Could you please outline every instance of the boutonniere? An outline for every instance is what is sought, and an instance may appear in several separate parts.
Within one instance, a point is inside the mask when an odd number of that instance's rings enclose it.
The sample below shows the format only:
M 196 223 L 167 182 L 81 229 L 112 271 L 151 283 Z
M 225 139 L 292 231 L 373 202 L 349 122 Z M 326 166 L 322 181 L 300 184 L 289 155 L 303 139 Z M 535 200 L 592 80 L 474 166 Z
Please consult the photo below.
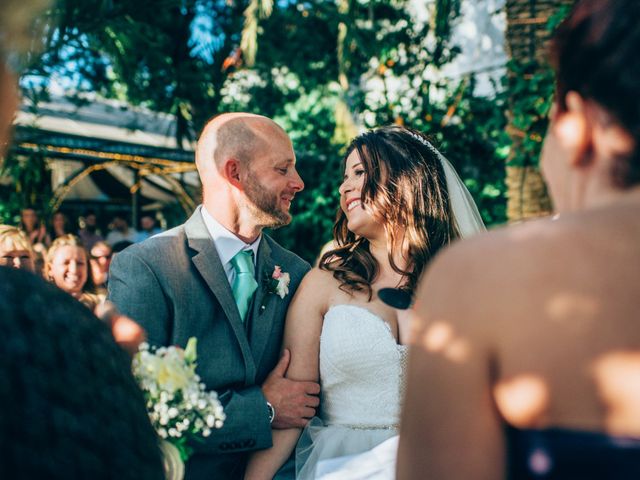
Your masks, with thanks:
M 282 300 L 289 293 L 289 289 L 290 277 L 289 273 L 283 272 L 280 266 L 275 265 L 273 272 L 267 281 L 267 287 L 268 293 L 277 294 Z
M 267 293 L 276 295 L 283 299 L 289 292 L 290 276 L 288 272 L 283 272 L 280 266 L 276 265 L 271 276 L 267 273 L 265 274 L 264 283 Z M 261 306 L 260 313 L 266 309 L 266 303 L 270 297 L 265 295 L 264 302 Z

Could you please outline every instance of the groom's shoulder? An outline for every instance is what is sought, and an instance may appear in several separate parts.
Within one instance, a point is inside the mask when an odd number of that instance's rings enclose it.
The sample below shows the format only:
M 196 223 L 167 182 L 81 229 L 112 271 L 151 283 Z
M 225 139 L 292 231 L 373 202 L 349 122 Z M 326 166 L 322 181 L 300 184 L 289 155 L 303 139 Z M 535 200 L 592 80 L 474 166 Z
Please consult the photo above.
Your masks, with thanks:
M 186 239 L 184 229 L 184 225 L 180 225 L 171 229 L 151 237 L 139 243 L 133 244 L 118 254 L 119 255 L 127 256 L 129 255 L 145 259 L 156 260 L 159 258 L 166 258 L 174 253 L 184 250 L 185 243 Z
M 303 273 L 308 272 L 311 268 L 310 264 L 293 252 L 284 248 L 268 235 L 264 234 L 264 239 L 268 244 L 271 249 L 272 257 L 285 266 L 290 270 L 294 269 Z

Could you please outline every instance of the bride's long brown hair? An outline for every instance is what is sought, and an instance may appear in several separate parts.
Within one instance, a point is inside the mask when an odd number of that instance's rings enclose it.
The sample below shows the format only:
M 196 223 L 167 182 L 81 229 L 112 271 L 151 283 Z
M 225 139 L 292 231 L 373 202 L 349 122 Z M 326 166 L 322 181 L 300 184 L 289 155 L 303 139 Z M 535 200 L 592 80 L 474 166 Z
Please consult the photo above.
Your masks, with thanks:
M 349 146 L 344 157 L 343 166 L 351 153 L 357 151 L 366 174 L 361 194 L 362 203 L 370 207 L 376 220 L 384 226 L 388 243 L 388 258 L 394 271 L 405 276 L 399 287 L 412 295 L 424 268 L 440 249 L 460 236 L 451 212 L 444 171 L 435 149 L 422 133 L 403 127 L 392 125 L 369 131 L 356 137 Z M 379 265 L 371 253 L 369 241 L 348 230 L 346 215 L 339 206 L 333 230 L 336 248 L 325 253 L 319 263 L 321 269 L 333 272 L 333 276 L 340 282 L 340 288 L 349 293 L 356 291 L 366 291 L 370 301 L 372 297 L 372 285 L 379 272 Z M 405 270 L 399 267 L 394 260 L 394 253 L 402 251 L 409 259 Z

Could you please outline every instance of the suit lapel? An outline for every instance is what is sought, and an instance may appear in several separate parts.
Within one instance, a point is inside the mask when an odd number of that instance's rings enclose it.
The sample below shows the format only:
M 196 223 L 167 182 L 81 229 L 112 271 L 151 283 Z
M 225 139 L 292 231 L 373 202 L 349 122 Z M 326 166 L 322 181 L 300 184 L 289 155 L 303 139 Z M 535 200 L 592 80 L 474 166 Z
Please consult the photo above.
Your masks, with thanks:
M 263 236 L 258 251 L 257 274 L 258 288 L 256 292 L 251 313 L 251 320 L 252 324 L 250 341 L 252 350 L 256 365 L 258 365 L 267 343 L 274 325 L 274 314 L 277 304 L 280 299 L 275 294 L 269 293 L 266 281 L 271 275 L 275 266 L 271 256 L 271 248 L 267 240 L 266 236 Z
M 245 366 L 245 379 L 246 383 L 252 383 L 256 373 L 256 366 L 245 331 L 244 325 L 241 319 L 227 278 L 214 244 L 203 221 L 199 207 L 185 224 L 185 233 L 187 237 L 189 247 L 197 252 L 192 258 L 193 263 L 219 302 L 226 317 L 231 326 L 240 347 Z

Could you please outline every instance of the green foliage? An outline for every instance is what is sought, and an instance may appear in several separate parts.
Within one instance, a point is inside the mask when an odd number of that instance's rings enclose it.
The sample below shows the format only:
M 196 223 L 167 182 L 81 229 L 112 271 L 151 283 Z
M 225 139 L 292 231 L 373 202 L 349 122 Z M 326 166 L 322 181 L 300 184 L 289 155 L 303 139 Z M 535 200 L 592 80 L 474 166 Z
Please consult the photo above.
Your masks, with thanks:
M 211 115 L 217 111 L 221 99 L 220 90 L 229 73 L 222 65 L 235 48 L 242 23 L 243 2 L 230 2 L 223 0 L 138 0 L 134 2 L 126 0 L 58 0 L 51 16 L 58 20 L 58 27 L 50 39 L 49 45 L 37 68 L 30 72 L 46 79 L 54 72 L 75 80 L 77 90 L 96 92 L 107 97 L 115 97 L 137 104 L 143 104 L 154 110 L 175 114 L 177 122 L 176 137 L 179 145 L 194 139 L 195 133 Z M 198 42 L 194 42 L 194 29 L 199 31 Z
M 265 82 L 254 85 L 250 101 L 245 108 L 273 115 L 291 136 L 298 155 L 298 168 L 306 184 L 305 190 L 297 195 L 292 211 L 294 219 L 290 226 L 273 232 L 278 241 L 312 263 L 322 245 L 330 239 L 339 196 L 337 191 L 342 173 L 341 153 L 350 139 L 337 134 L 337 112 L 344 101 L 353 114 L 369 128 L 400 121 L 432 135 L 438 145 L 460 171 L 488 224 L 502 223 L 505 219 L 504 163 L 509 141 L 505 133 L 504 98 L 486 99 L 474 97 L 474 79 L 432 85 L 422 77 L 426 68 L 445 64 L 457 54 L 457 49 L 448 43 L 449 23 L 459 10 L 459 1 L 439 1 L 440 12 L 435 22 L 440 35 L 433 44 L 426 39 L 429 25 L 417 26 L 406 10 L 407 2 L 346 2 L 340 6 L 330 2 L 309 2 L 276 9 L 265 23 L 254 70 Z M 384 85 L 383 91 L 373 99 L 367 81 Z M 400 78 L 407 88 L 395 93 L 386 87 Z
M 8 155 L 0 172 L 0 177 L 5 176 L 12 179 L 13 183 L 2 196 L 3 200 L 0 204 L 0 223 L 15 224 L 20 214 L 20 210 L 26 207 L 30 207 L 35 209 L 46 216 L 50 211 L 49 201 L 52 196 L 50 171 L 46 163 L 45 156 L 39 152 L 28 157 L 12 154 Z
M 506 222 L 506 191 L 504 166 L 509 149 L 510 140 L 506 133 L 505 101 L 502 94 L 490 99 L 474 96 L 470 85 L 462 94 L 455 121 L 451 122 L 442 129 L 442 140 L 440 147 L 456 168 L 475 200 L 483 219 L 488 226 L 500 224 Z
M 436 0 L 436 10 L 434 30 L 435 36 L 437 40 L 437 44 L 434 53 L 434 60 L 438 63 L 440 62 L 445 44 L 443 41 L 449 39 L 451 34 L 452 26 L 460 11 L 460 6 L 461 0 Z
M 523 167 L 537 165 L 542 143 L 548 124 L 548 114 L 553 101 L 554 88 L 554 78 L 553 71 L 547 66 L 541 68 L 537 62 L 520 62 L 513 60 L 507 64 L 510 72 L 509 81 L 509 90 L 511 98 L 511 112 L 512 118 L 511 127 L 515 129 L 514 134 L 521 139 L 509 160 L 509 165 Z
M 282 244 L 313 262 L 321 246 L 331 238 L 338 198 L 337 190 L 342 174 L 341 156 L 357 125 L 369 128 L 398 121 L 428 133 L 461 173 L 488 224 L 503 223 L 505 215 L 504 163 L 510 144 L 505 132 L 505 96 L 487 99 L 474 96 L 474 78 L 436 83 L 425 75 L 425 70 L 437 69 L 452 60 L 459 51 L 448 39 L 460 7 L 460 0 L 436 0 L 432 21 L 424 25 L 415 23 L 408 11 L 409 0 L 334 1 L 317 0 L 269 2 L 254 0 L 59 0 L 55 9 L 60 27 L 49 36 L 49 46 L 37 67 L 29 72 L 46 79 L 54 74 L 74 80 L 76 89 L 92 91 L 106 97 L 118 98 L 176 115 L 179 141 L 191 139 L 208 118 L 222 111 L 251 111 L 275 118 L 291 136 L 298 156 L 298 167 L 307 187 L 294 200 L 292 225 L 272 233 Z M 255 64 L 250 68 L 243 67 L 240 46 L 246 11 L 253 14 L 251 35 L 255 35 Z M 535 111 L 542 119 L 548 107 L 530 99 L 540 86 L 523 75 L 523 83 L 514 86 L 522 95 L 522 112 Z M 543 124 L 531 126 L 529 114 L 523 115 L 521 126 L 526 132 Z M 260 15 L 257 6 L 273 5 L 270 15 Z M 193 30 L 203 30 L 200 41 L 193 41 Z M 546 78 L 536 82 L 546 85 Z
M 553 102 L 555 86 L 555 80 L 552 68 L 547 64 L 541 65 L 535 60 L 512 59 L 507 66 L 509 71 L 508 80 L 508 88 L 510 99 L 511 126 L 514 130 L 513 134 L 520 138 L 509 159 L 508 165 L 522 167 L 537 166 L 543 141 L 548 125 L 548 116 Z M 549 19 L 546 26 L 546 30 L 550 35 L 567 15 L 572 6 L 563 4 Z

